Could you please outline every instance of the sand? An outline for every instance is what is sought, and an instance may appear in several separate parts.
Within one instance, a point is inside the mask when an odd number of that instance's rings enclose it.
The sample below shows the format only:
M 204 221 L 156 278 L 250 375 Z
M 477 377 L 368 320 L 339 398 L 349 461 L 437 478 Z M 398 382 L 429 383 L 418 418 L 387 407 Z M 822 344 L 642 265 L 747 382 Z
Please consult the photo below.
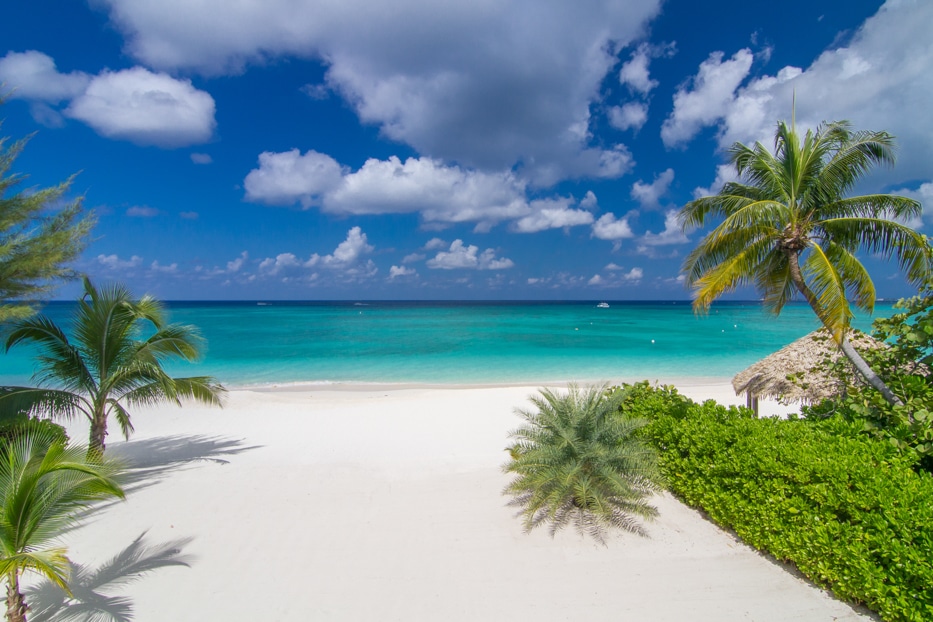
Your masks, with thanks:
M 111 434 L 107 451 L 145 470 L 136 473 L 126 500 L 97 511 L 65 540 L 73 560 L 93 569 L 127 548 L 143 532 L 148 545 L 165 545 L 189 561 L 187 567 L 152 562 L 153 569 L 137 581 L 108 590 L 105 595 L 127 599 L 136 621 L 454 621 L 581 620 L 708 621 L 871 620 L 750 549 L 666 493 L 655 499 L 661 518 L 648 525 L 649 538 L 619 533 L 605 548 L 568 530 L 551 539 L 545 530 L 525 535 L 501 491 L 509 479 L 499 468 L 506 459 L 507 432 L 519 424 L 513 408 L 523 406 L 536 387 L 433 388 L 423 387 L 330 386 L 308 389 L 233 391 L 223 411 L 194 406 L 136 410 L 133 419 L 137 432 L 129 443 Z M 740 403 L 726 383 L 677 383 L 690 397 Z M 87 429 L 75 425 L 72 438 L 84 438 Z M 103 600 L 104 609 L 120 604 Z

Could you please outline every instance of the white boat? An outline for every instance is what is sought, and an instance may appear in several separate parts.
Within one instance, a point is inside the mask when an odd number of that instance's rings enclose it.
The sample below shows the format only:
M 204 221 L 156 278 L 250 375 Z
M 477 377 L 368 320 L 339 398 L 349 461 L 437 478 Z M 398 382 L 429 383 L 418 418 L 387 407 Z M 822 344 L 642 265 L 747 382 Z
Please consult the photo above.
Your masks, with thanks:
M 599 308 L 608 308 L 611 306 L 607 303 L 605 302 L 601 302 L 596 305 L 598 309 Z

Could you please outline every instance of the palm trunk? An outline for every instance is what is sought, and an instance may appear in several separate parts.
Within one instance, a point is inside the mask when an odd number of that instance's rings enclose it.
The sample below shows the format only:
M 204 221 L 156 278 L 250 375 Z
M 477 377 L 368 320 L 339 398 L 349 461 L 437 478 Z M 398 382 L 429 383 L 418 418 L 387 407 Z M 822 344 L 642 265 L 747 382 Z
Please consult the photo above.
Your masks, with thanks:
M 799 254 L 795 251 L 788 251 L 789 268 L 791 273 L 791 278 L 798 290 L 805 298 L 823 324 L 832 334 L 843 353 L 857 371 L 867 383 L 880 392 L 888 403 L 894 405 L 901 405 L 902 401 L 891 391 L 880 377 L 869 367 L 867 363 L 855 349 L 848 340 L 844 330 L 840 331 L 830 325 L 825 317 L 816 295 L 809 288 L 804 281 L 799 266 Z
M 91 423 L 88 450 L 87 456 L 89 460 L 93 459 L 98 460 L 103 457 L 105 449 L 105 438 L 107 434 L 107 421 L 105 416 L 96 415 Z
M 24 597 L 19 588 L 18 574 L 12 571 L 7 578 L 7 601 L 6 618 L 7 622 L 26 622 L 26 613 L 28 609 Z

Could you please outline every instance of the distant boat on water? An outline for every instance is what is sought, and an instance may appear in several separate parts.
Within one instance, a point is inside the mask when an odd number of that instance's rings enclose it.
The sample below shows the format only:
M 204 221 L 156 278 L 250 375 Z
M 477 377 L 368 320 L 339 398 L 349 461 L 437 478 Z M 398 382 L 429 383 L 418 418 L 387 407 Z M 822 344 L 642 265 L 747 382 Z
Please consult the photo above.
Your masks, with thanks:
M 599 308 L 608 308 L 611 306 L 606 302 L 601 302 L 596 305 L 598 309 Z

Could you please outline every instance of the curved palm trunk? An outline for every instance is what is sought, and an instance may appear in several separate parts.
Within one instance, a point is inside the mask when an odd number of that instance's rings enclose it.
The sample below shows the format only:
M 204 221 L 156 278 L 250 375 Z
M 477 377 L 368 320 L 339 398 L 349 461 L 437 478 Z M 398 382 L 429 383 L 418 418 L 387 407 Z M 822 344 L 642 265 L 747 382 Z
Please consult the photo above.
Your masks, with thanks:
M 26 622 L 26 613 L 28 609 L 23 595 L 19 589 L 18 575 L 14 572 L 7 576 L 7 601 L 6 618 L 7 622 Z
M 874 388 L 879 391 L 888 403 L 894 405 L 902 405 L 901 400 L 891 391 L 880 377 L 870 368 L 865 360 L 854 348 L 848 340 L 844 330 L 837 336 L 836 331 L 829 325 L 821 312 L 821 308 L 815 294 L 807 286 L 803 279 L 799 265 L 799 253 L 792 250 L 788 252 L 789 267 L 794 284 L 817 315 L 826 328 L 830 330 L 843 353 L 863 379 Z

